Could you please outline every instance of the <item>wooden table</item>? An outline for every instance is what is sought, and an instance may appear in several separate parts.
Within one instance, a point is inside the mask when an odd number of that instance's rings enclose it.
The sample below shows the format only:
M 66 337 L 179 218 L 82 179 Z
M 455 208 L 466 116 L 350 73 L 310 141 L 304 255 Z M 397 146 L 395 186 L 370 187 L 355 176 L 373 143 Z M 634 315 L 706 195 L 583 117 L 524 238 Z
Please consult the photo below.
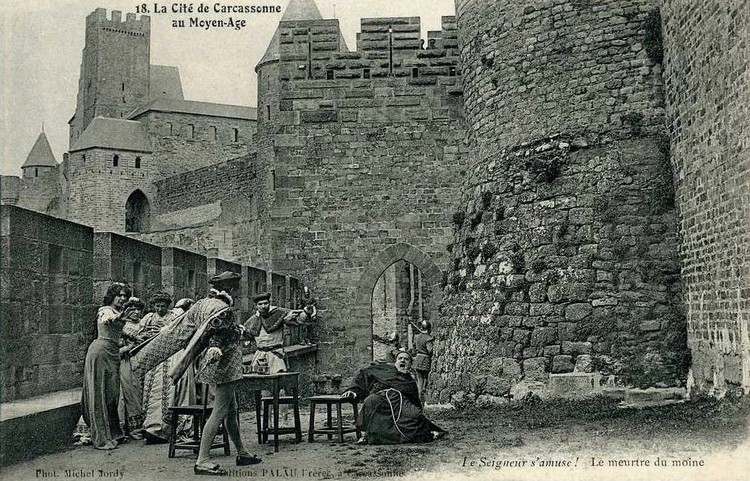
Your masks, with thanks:
M 254 391 L 255 395 L 256 422 L 261 423 L 261 394 L 263 390 L 270 391 L 273 398 L 274 413 L 273 420 L 274 446 L 274 451 L 278 453 L 279 425 L 279 396 L 282 389 L 291 394 L 294 399 L 294 408 L 295 426 L 301 426 L 299 407 L 298 380 L 300 372 L 283 372 L 269 375 L 252 373 L 243 375 L 243 379 L 237 382 L 240 382 L 239 390 L 244 391 Z M 262 430 L 259 425 L 258 434 L 258 445 L 262 444 Z

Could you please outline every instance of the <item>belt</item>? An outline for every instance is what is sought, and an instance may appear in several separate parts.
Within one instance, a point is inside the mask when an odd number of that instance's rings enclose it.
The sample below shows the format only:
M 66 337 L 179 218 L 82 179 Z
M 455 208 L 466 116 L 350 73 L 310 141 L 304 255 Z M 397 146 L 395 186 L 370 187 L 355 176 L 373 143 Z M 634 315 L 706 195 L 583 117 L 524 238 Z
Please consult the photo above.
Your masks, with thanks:
M 280 345 L 273 345 L 275 346 L 266 347 L 262 347 L 258 346 L 257 349 L 257 350 L 265 352 L 269 352 L 282 347 L 284 346 Z

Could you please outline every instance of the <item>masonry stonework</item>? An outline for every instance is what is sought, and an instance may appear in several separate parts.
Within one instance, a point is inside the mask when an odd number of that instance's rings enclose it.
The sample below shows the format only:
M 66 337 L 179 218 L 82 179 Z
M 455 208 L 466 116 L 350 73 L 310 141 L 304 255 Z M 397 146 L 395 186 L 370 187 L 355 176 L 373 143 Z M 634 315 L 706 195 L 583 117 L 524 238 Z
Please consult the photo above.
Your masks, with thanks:
M 615 376 L 620 383 L 634 385 L 681 385 L 686 377 L 685 320 L 682 306 L 675 214 L 664 126 L 664 101 L 660 65 L 650 59 L 644 47 L 645 24 L 658 5 L 654 2 L 503 2 L 468 0 L 457 3 L 465 102 L 471 157 L 460 208 L 452 217 L 457 230 L 452 247 L 453 259 L 443 306 L 444 325 L 436 331 L 438 341 L 432 397 L 443 402 L 472 400 L 480 395 L 505 396 L 519 380 L 544 382 L 551 373 L 594 370 Z
M 668 123 L 672 140 L 671 158 L 676 180 L 676 197 L 680 221 L 682 272 L 687 311 L 689 340 L 695 384 L 699 389 L 721 395 L 731 389 L 750 388 L 750 341 L 748 325 L 750 321 L 750 190 L 750 106 L 747 101 L 750 97 L 750 43 L 750 4 L 746 2 L 725 2 L 673 1 L 664 1 L 662 12 Z
M 95 334 L 93 291 L 93 231 L 87 227 L 12 206 L 3 206 L 1 212 L 0 237 L 2 244 L 0 277 L 2 301 L 2 385 L 2 402 L 36 396 L 59 390 L 75 388 L 82 384 L 83 362 L 88 344 Z

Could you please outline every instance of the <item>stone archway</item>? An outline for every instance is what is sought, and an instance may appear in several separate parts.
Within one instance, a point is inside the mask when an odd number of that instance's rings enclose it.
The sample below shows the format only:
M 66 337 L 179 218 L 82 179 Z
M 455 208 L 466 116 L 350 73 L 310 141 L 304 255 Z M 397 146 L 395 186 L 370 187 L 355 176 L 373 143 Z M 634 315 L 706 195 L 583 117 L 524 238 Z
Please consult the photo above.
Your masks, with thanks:
M 125 232 L 139 233 L 149 231 L 150 223 L 150 205 L 147 197 L 141 190 L 137 189 L 127 198 L 125 209 Z
M 356 291 L 355 310 L 358 318 L 369 320 L 369 325 L 372 330 L 374 320 L 373 309 L 374 289 L 387 269 L 400 261 L 404 261 L 412 266 L 419 272 L 422 285 L 429 293 L 427 297 L 429 304 L 425 310 L 431 313 L 430 320 L 435 328 L 438 324 L 437 312 L 442 298 L 442 272 L 430 257 L 417 248 L 408 244 L 401 243 L 389 247 L 378 254 L 367 266 L 361 276 Z M 371 337 L 375 334 L 371 329 Z M 374 358 L 375 354 L 371 347 Z

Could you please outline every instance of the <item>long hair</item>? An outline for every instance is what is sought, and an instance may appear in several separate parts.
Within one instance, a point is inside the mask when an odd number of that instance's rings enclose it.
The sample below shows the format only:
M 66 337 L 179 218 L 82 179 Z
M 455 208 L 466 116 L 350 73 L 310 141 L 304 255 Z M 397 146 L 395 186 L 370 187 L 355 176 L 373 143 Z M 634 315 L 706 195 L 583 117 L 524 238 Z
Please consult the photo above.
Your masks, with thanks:
M 129 299 L 132 294 L 132 289 L 128 285 L 121 283 L 117 282 L 113 282 L 107 290 L 103 300 L 103 306 L 107 306 L 111 304 L 116 296 L 122 291 L 124 291 Z

